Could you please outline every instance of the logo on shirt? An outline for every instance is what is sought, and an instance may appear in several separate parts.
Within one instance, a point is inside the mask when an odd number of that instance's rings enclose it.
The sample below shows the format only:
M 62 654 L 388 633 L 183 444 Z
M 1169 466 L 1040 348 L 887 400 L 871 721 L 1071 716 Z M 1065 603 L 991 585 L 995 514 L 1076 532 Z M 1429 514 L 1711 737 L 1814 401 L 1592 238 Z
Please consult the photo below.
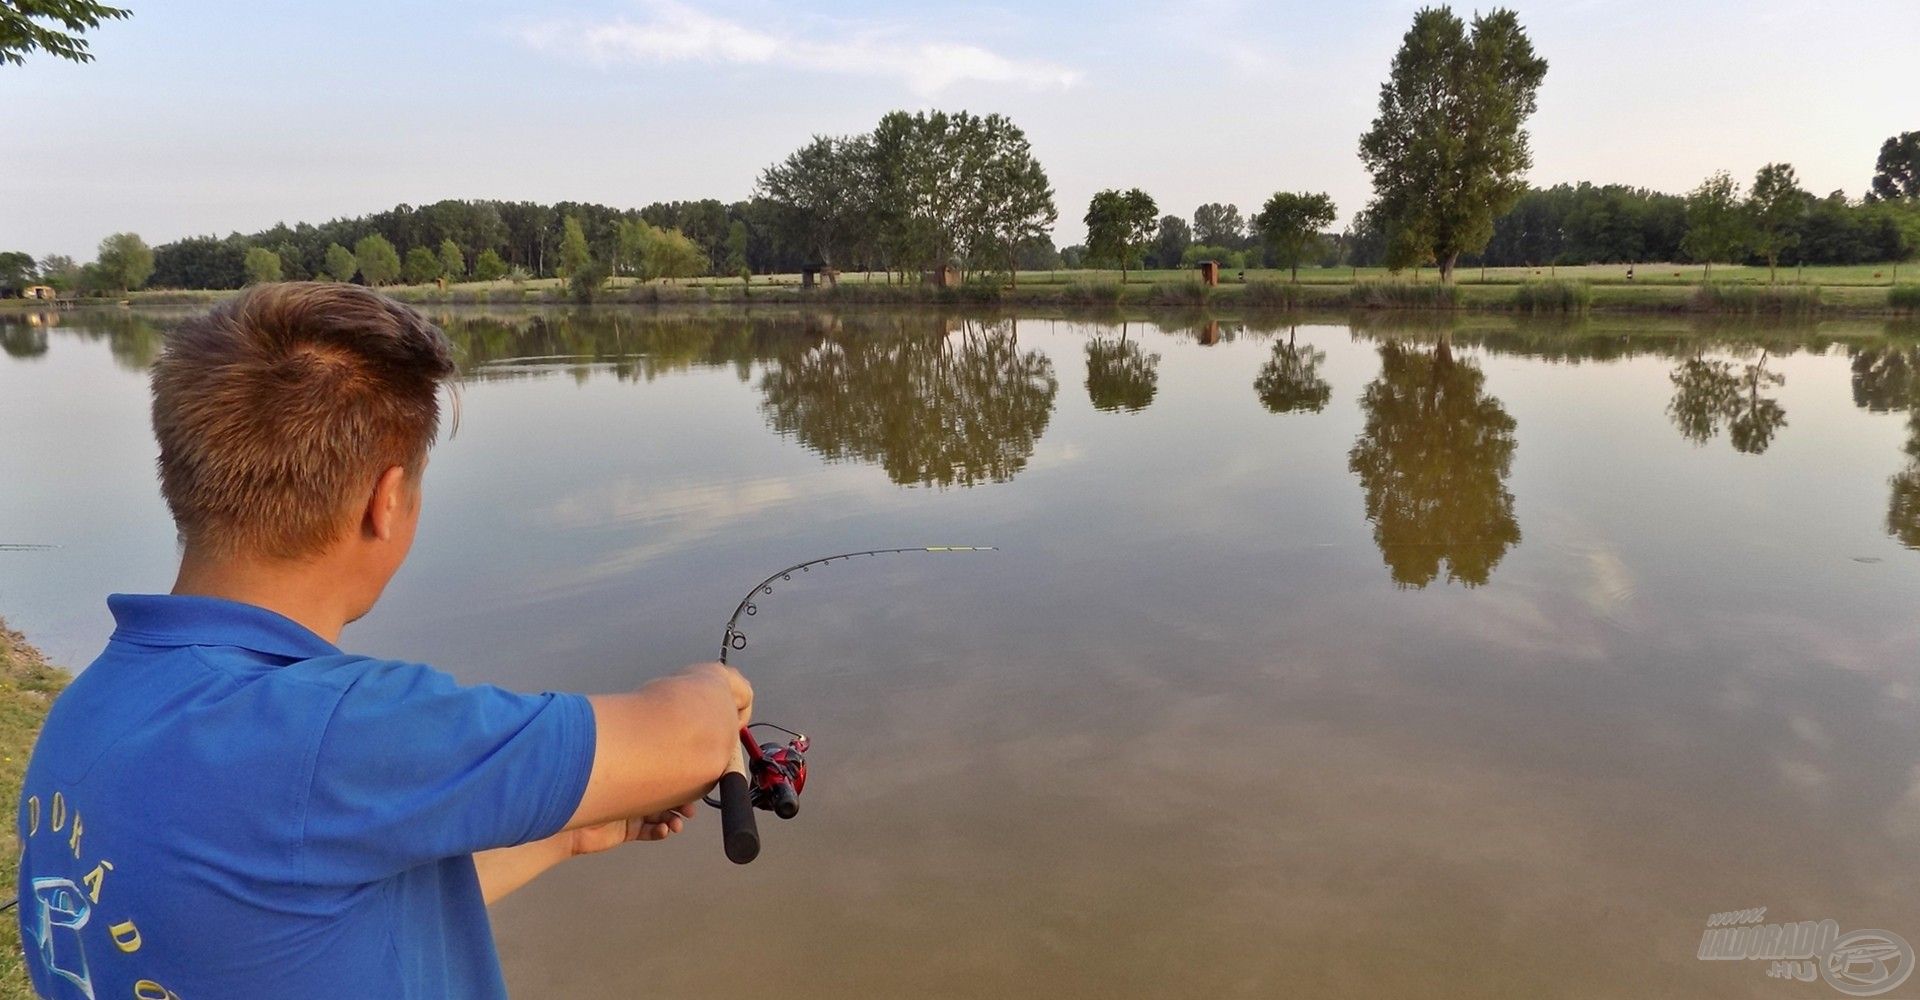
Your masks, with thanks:
M 32 941 L 32 952 L 48 974 L 71 982 L 89 1000 L 97 998 L 87 956 L 88 935 L 80 933 L 92 924 L 115 864 L 109 859 L 97 857 L 78 882 L 58 875 L 40 875 L 30 879 L 31 895 L 22 918 L 24 935 Z M 46 849 L 57 854 L 63 846 L 75 862 L 81 862 L 85 824 L 77 807 L 72 807 L 64 792 L 55 791 L 48 802 L 43 830 L 42 801 L 37 793 L 23 801 L 23 838 L 30 846 L 52 840 Z M 135 954 L 145 943 L 132 917 L 104 926 L 106 942 L 95 941 L 96 948 L 109 945 L 122 954 Z M 140 979 L 133 984 L 132 995 L 136 1000 L 180 1000 L 179 996 L 153 979 Z M 27 861 L 36 868 L 44 852 L 35 852 Z

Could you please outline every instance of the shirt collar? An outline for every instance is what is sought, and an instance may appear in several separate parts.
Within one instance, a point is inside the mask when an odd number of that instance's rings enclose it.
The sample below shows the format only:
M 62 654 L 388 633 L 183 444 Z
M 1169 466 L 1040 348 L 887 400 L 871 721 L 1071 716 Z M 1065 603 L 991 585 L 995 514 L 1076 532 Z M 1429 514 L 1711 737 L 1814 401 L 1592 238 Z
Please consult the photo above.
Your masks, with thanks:
M 117 623 L 113 637 L 141 645 L 171 647 L 200 645 L 238 647 L 271 655 L 303 659 L 340 653 L 339 649 L 304 626 L 276 612 L 256 606 L 220 598 L 192 595 L 143 595 L 117 594 L 108 597 L 108 605 Z

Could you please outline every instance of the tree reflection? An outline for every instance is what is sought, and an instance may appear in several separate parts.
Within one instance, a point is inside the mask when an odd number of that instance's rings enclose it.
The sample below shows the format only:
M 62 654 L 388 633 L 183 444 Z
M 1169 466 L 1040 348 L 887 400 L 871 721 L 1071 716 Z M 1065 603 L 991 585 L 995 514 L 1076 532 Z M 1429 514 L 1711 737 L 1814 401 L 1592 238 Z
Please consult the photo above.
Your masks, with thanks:
M 1890 478 L 1886 528 L 1889 535 L 1908 548 L 1920 549 L 1920 347 L 1856 350 L 1851 359 L 1853 399 L 1856 405 L 1873 412 L 1896 412 L 1904 410 L 1908 413 L 1908 439 L 1903 449 L 1908 459 L 1908 467 Z
M 45 327 L 21 322 L 0 322 L 0 350 L 10 357 L 18 359 L 36 358 L 46 354 L 50 347 Z
M 1262 367 L 1254 382 L 1254 389 L 1265 407 L 1273 413 L 1308 412 L 1318 413 L 1325 408 L 1331 398 L 1331 385 L 1319 377 L 1318 368 L 1327 359 L 1324 352 L 1310 345 L 1300 347 L 1294 343 L 1294 334 L 1290 330 L 1287 342 L 1275 344 L 1271 357 Z
M 1012 321 L 963 323 L 957 336 L 945 328 L 945 322 L 913 319 L 893 335 L 831 336 L 806 350 L 776 358 L 761 377 L 762 409 L 776 432 L 793 437 L 832 461 L 856 459 L 880 464 L 895 483 L 905 485 L 965 486 L 1008 481 L 1025 466 L 1049 421 L 1058 387 L 1051 361 L 1039 352 L 1021 350 Z
M 1098 410 L 1137 412 L 1149 406 L 1157 393 L 1159 354 L 1146 354 L 1139 344 L 1128 340 L 1123 324 L 1120 340 L 1113 341 L 1097 336 L 1088 342 L 1085 349 L 1087 373 L 1085 385 L 1091 404 Z
M 1666 410 L 1676 427 L 1689 440 L 1698 445 L 1714 439 L 1724 425 L 1734 449 L 1744 454 L 1763 454 L 1779 429 L 1787 424 L 1784 410 L 1776 400 L 1762 394 L 1764 389 L 1783 386 L 1785 375 L 1767 371 L 1767 353 L 1763 351 L 1757 363 L 1737 366 L 1732 362 L 1693 357 L 1682 361 L 1669 376 L 1676 390 Z
M 1497 399 L 1483 393 L 1484 375 L 1476 365 L 1455 359 L 1444 339 L 1431 355 L 1393 341 L 1380 345 L 1381 375 L 1368 385 L 1360 401 L 1367 423 L 1349 454 L 1349 468 L 1359 477 L 1376 542 L 1396 584 L 1402 587 L 1425 587 L 1445 572 L 1447 581 L 1476 587 L 1487 582 L 1494 567 L 1521 538 L 1506 480 L 1516 446 L 1514 421 Z

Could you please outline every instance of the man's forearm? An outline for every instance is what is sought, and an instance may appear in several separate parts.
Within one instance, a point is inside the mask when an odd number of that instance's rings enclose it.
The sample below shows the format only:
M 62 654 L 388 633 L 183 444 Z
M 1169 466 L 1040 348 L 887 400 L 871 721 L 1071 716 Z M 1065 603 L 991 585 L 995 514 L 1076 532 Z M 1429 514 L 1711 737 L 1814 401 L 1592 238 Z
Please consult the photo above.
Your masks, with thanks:
M 490 905 L 528 883 L 550 868 L 572 856 L 572 831 L 563 831 L 547 838 L 518 845 L 479 852 L 473 856 L 485 903 Z

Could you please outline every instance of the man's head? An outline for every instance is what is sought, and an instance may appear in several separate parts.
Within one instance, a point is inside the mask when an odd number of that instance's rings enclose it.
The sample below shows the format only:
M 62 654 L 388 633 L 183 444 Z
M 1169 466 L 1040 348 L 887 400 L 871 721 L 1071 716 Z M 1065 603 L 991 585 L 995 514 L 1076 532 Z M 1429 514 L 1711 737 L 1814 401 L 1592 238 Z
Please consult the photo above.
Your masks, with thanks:
M 439 425 L 439 388 L 455 371 L 445 334 L 416 312 L 365 288 L 345 284 L 281 283 L 258 286 L 175 329 L 152 373 L 154 431 L 160 447 L 159 468 L 163 493 L 191 558 L 225 563 L 324 564 L 365 613 L 405 557 L 418 519 L 420 477 Z

